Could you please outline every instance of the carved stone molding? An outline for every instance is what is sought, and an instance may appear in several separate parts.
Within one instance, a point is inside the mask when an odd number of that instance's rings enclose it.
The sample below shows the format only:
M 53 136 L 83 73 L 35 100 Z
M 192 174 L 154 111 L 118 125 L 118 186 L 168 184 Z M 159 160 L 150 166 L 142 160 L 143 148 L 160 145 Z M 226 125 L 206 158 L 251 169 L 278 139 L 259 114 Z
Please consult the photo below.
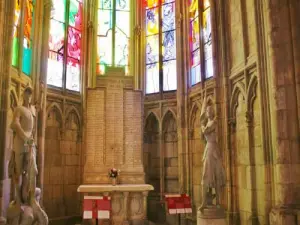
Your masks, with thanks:
M 178 15 L 178 17 L 176 21 L 176 28 L 180 28 L 183 20 L 183 17 L 181 13 Z
M 141 32 L 142 30 L 140 25 L 136 25 L 134 29 L 134 32 L 136 36 L 140 36 L 141 34 Z
M 228 125 L 229 125 L 233 133 L 234 131 L 235 133 L 236 125 L 236 118 L 230 118 L 228 121 Z

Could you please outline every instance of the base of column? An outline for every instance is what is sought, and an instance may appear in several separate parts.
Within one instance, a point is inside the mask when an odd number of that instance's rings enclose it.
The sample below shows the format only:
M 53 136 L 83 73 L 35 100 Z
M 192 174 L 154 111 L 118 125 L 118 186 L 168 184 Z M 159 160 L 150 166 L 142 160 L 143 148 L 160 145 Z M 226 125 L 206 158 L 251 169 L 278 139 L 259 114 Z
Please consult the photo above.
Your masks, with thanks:
M 0 217 L 0 225 L 5 225 L 6 223 L 6 219 L 4 217 Z
M 283 208 L 273 208 L 270 213 L 269 215 L 270 221 L 270 225 L 300 225 L 300 210 L 290 207 L 285 207 L 287 208 L 281 207 Z
M 199 209 L 197 212 L 197 225 L 226 225 L 226 219 L 225 210 L 222 208 L 217 208 L 216 206 L 212 206 L 208 208 L 204 208 L 204 209 L 200 211 Z

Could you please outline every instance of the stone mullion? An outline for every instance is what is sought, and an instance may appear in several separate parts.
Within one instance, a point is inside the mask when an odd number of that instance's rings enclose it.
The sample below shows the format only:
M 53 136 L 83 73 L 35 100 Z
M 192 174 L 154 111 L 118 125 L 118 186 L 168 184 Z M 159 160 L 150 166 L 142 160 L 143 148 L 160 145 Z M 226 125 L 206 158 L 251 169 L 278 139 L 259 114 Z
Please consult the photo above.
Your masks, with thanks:
M 294 62 L 291 19 L 291 12 L 287 1 L 280 2 L 268 1 L 267 4 L 269 24 L 268 31 L 269 36 L 270 74 L 275 92 L 275 103 L 273 106 L 273 112 L 275 116 L 275 122 L 272 127 L 275 131 L 274 144 L 275 157 L 274 157 L 275 185 L 276 194 L 275 197 L 275 205 L 270 214 L 270 224 L 274 225 L 288 224 L 292 225 L 296 224 L 296 215 L 289 212 L 294 208 L 292 205 L 297 204 L 297 198 L 292 194 L 296 191 L 295 186 L 298 185 L 297 180 L 292 179 L 298 175 L 294 172 L 299 170 L 299 141 L 297 140 L 299 136 L 299 128 L 297 106 L 295 103 L 297 102 L 295 80 L 295 72 L 294 67 L 290 65 Z
M 186 93 L 187 89 L 186 82 L 185 63 L 185 58 L 183 52 L 184 51 L 183 44 L 184 38 L 187 34 L 185 34 L 185 30 L 182 22 L 183 20 L 183 6 L 182 1 L 175 1 L 176 6 L 175 10 L 176 32 L 176 49 L 177 53 L 176 57 L 177 71 L 177 119 L 176 117 L 177 125 L 177 131 L 178 143 L 177 141 L 178 149 L 177 147 L 178 153 L 178 173 L 179 193 L 186 193 L 186 189 L 188 176 L 186 171 L 187 145 L 187 131 L 186 126 L 187 128 L 186 107 L 187 95 Z
M 257 175 L 255 171 L 255 152 L 253 144 L 254 142 L 254 131 L 253 116 L 253 112 L 248 111 L 245 116 L 246 118 L 246 122 L 248 133 L 248 143 L 250 171 L 250 184 L 251 192 L 250 190 L 251 195 L 250 197 L 251 201 L 251 205 L 250 218 L 249 219 L 250 223 L 254 225 L 259 224 L 257 210 L 257 196 L 256 183 L 256 179 Z
M 96 86 L 96 82 L 97 76 L 96 71 L 97 63 L 96 65 L 97 51 L 97 32 L 98 20 L 97 22 L 98 14 L 98 8 L 97 1 L 95 0 L 91 0 L 89 1 L 85 1 L 84 3 L 86 7 L 87 14 L 86 19 L 87 17 L 86 42 L 86 74 L 86 86 L 82 86 L 84 90 L 87 86 L 89 88 L 93 88 Z
M 11 76 L 10 72 L 11 66 L 13 26 L 14 20 L 13 18 L 14 14 L 14 9 L 15 1 L 1 1 L 0 5 L 1 7 L 0 15 L 2 30 L 6 32 L 2 33 L 1 45 L 0 62 L 2 62 L 0 66 L 1 87 L 0 118 L 0 134 L 2 134 L 0 140 L 0 146 L 1 150 L 0 157 L 0 181 L 1 179 L 0 186 L 0 224 L 4 223 L 5 221 L 3 213 L 5 211 L 4 207 L 6 207 L 3 200 L 4 194 L 8 191 L 4 187 L 4 180 L 8 178 L 5 171 L 7 171 L 5 160 L 5 155 L 7 144 L 7 134 L 8 128 L 7 119 L 7 115 L 10 103 L 10 84 Z
M 39 112 L 38 123 L 39 121 L 38 130 L 38 141 L 37 139 L 38 147 L 38 155 L 37 153 L 38 161 L 38 172 L 39 170 L 37 184 L 41 188 L 42 192 L 41 201 L 40 199 L 40 204 L 43 204 L 43 195 L 44 173 L 44 165 L 45 143 L 45 134 L 47 114 L 46 104 L 47 98 L 47 84 L 46 86 L 47 81 L 48 53 L 49 49 L 48 44 L 50 28 L 50 20 L 52 1 L 50 0 L 45 0 L 43 7 L 43 21 L 40 27 L 42 30 L 42 39 L 41 43 L 42 47 L 41 60 L 40 74 L 41 74 L 40 78 L 40 82 L 43 82 L 45 85 L 44 91 L 44 95 L 42 95 L 41 103 L 42 103 L 41 107 L 41 111 Z

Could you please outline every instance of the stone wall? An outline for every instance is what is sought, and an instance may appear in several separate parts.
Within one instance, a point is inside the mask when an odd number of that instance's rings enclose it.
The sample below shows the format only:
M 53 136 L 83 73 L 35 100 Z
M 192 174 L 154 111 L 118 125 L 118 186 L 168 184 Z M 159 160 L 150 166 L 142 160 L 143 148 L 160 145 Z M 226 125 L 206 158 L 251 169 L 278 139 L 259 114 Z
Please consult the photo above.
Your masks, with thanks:
M 44 186 L 43 204 L 51 222 L 52 221 L 70 218 L 81 215 L 81 201 L 80 194 L 76 192 L 78 187 L 81 183 L 82 173 L 82 166 L 81 159 L 82 155 L 81 146 L 81 126 L 79 110 L 74 107 L 74 105 L 68 105 L 66 110 L 63 114 L 59 101 L 55 102 L 49 101 L 47 113 L 45 143 L 44 178 L 43 186 Z

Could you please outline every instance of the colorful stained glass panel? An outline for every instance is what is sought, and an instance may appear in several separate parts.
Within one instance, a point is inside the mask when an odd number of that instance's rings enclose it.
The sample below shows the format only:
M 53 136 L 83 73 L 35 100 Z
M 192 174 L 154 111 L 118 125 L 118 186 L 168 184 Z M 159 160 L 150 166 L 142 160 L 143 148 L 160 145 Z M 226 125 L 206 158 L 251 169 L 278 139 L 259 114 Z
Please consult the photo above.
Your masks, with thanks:
M 66 15 L 65 16 L 66 11 L 65 13 L 66 5 L 66 0 L 52 0 L 53 6 L 51 12 L 51 19 L 53 19 L 63 22 L 65 22 L 65 17 Z
M 172 61 L 163 62 L 163 91 L 167 91 L 176 90 L 177 88 L 177 77 L 176 64 L 176 60 L 170 60 Z
M 174 30 L 175 28 L 175 3 L 170 3 L 172 4 L 166 4 L 162 6 L 162 32 L 167 31 Z
M 154 8 L 152 9 L 146 10 L 146 34 L 147 36 L 155 34 L 157 34 L 159 31 L 158 12 L 158 8 Z
M 192 64 L 190 65 L 195 66 L 199 64 L 200 64 L 200 49 L 197 50 L 193 52 L 192 53 Z
M 176 58 L 176 44 L 175 35 L 175 31 L 171 31 L 169 32 L 163 33 L 163 46 L 162 50 L 163 56 L 163 61 L 171 60 Z
M 204 0 L 204 4 L 202 5 L 204 5 L 204 9 L 208 8 L 209 6 L 210 8 L 210 0 Z
M 78 60 L 72 58 L 68 58 L 67 61 L 66 81 L 66 88 L 69 90 L 75 91 L 79 91 L 80 77 L 80 64 Z
M 63 65 L 63 56 L 56 53 L 50 52 L 49 53 L 48 59 L 47 78 L 47 84 L 52 85 L 58 87 L 62 87 L 62 83 Z
M 14 16 L 14 20 L 13 37 L 13 41 L 12 46 L 13 44 L 12 57 L 12 65 L 14 66 L 18 66 L 19 54 L 19 35 L 20 17 L 20 4 L 19 0 L 16 0 L 15 7 Z
M 105 64 L 110 65 L 112 64 L 112 34 L 111 30 L 110 30 L 107 37 L 97 37 L 98 53 L 97 63 L 101 64 Z
M 49 44 L 49 48 L 50 50 L 58 52 L 63 53 L 64 40 L 65 34 L 65 24 L 62 23 L 55 20 L 51 20 L 50 23 L 50 31 Z
M 146 64 L 149 64 L 154 63 L 159 61 L 159 37 L 158 35 L 154 35 L 146 38 Z
M 199 4 L 198 0 L 190 0 L 189 14 L 190 20 L 192 20 L 196 18 L 198 16 L 199 12 Z
M 99 0 L 98 3 L 98 8 L 103 9 L 112 9 L 113 5 L 112 4 L 112 0 Z
M 110 10 L 98 10 L 98 35 L 105 36 L 106 36 L 109 30 L 112 29 L 112 11 Z
M 69 56 L 76 59 L 80 60 L 81 50 L 80 44 L 81 42 L 81 32 L 71 27 L 69 27 L 68 32 L 68 46 L 67 50 L 68 56 Z
M 34 5 L 34 1 L 32 0 L 26 0 L 25 4 L 24 21 L 24 30 L 23 49 L 22 69 L 22 70 L 26 75 L 30 75 L 31 71 L 31 67 L 32 49 L 32 45 L 33 25 L 33 21 Z
M 82 3 L 76 0 L 72 0 L 70 1 L 69 16 L 69 25 L 76 28 L 76 29 L 81 30 L 82 28 L 82 14 L 83 12 Z
M 200 36 L 199 27 L 198 18 L 194 19 L 196 20 L 191 21 L 190 26 L 191 38 L 190 36 L 191 40 L 191 50 L 193 51 L 200 47 Z
M 116 28 L 115 37 L 115 62 L 116 66 L 121 66 L 128 65 L 128 57 L 129 43 L 129 39 L 120 29 Z
M 210 9 L 208 9 L 204 12 L 203 13 L 203 31 L 204 43 L 206 43 L 210 41 L 211 41 L 211 22 L 210 13 Z
M 145 1 L 146 9 L 151 8 L 158 6 L 159 0 L 143 0 Z
M 159 91 L 159 65 L 158 63 L 154 63 L 156 64 L 146 65 L 146 92 L 147 94 L 154 93 L 160 92 Z
M 116 9 L 119 10 L 125 10 L 129 11 L 130 7 L 130 0 L 116 0 Z

